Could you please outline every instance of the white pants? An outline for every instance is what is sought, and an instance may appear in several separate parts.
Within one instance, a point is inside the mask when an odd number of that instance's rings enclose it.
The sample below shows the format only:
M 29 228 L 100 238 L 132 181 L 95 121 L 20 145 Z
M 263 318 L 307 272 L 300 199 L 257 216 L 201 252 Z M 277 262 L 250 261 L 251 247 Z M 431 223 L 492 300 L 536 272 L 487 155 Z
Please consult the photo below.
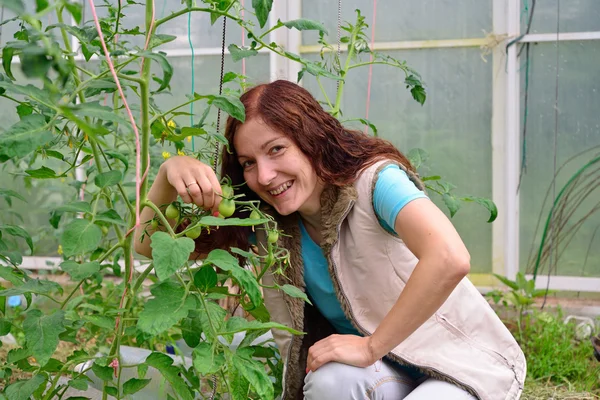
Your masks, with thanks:
M 373 365 L 366 368 L 361 368 L 334 362 L 326 364 L 314 372 L 309 372 L 305 379 L 304 392 L 305 400 L 430 400 L 434 399 L 455 400 L 472 400 L 477 399 L 462 389 L 450 383 L 430 378 L 416 381 L 411 378 L 400 368 L 388 361 L 378 361 Z

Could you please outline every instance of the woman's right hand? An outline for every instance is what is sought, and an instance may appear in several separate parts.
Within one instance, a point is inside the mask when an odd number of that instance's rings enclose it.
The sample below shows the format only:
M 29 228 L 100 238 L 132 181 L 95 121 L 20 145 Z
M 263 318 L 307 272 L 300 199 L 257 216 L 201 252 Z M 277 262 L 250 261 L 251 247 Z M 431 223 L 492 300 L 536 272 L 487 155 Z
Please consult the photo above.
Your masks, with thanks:
M 211 167 L 192 157 L 188 156 L 175 156 L 165 161 L 160 168 L 169 183 L 177 192 L 184 202 L 188 203 L 192 203 L 206 210 L 210 209 L 216 211 L 221 200 L 221 186 L 215 173 Z

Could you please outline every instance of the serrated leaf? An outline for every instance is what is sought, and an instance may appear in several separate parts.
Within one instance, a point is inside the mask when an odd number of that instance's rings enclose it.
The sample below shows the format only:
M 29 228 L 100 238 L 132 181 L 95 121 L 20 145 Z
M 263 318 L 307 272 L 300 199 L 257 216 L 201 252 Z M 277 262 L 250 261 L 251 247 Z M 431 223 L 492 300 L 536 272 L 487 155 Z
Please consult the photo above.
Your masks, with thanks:
M 37 179 L 55 179 L 63 176 L 65 175 L 56 175 L 56 172 L 48 167 L 42 166 L 41 168 L 33 170 L 25 170 L 26 173 L 30 176 Z
M 126 395 L 133 394 L 144 388 L 146 386 L 151 382 L 151 379 L 143 379 L 131 378 L 123 384 L 123 394 Z
M 107 316 L 97 315 L 85 315 L 82 319 L 96 326 L 109 330 L 115 330 L 115 319 Z
M 495 277 L 507 286 L 514 290 L 519 290 L 519 288 L 516 282 L 514 282 L 503 276 L 496 274 L 494 274 Z
M 73 3 L 69 1 L 65 1 L 65 7 L 68 11 L 73 17 L 76 23 L 79 24 L 81 23 L 82 15 L 82 8 L 81 4 L 77 3 Z
M 102 189 L 120 183 L 123 177 L 121 171 L 117 170 L 112 170 L 97 175 L 94 181 L 96 186 Z
M 95 221 L 100 221 L 112 223 L 123 226 L 127 226 L 127 222 L 123 220 L 115 210 L 111 209 L 106 211 L 99 213 L 95 216 Z
M 60 264 L 61 269 L 71 276 L 72 279 L 77 281 L 89 278 L 99 271 L 101 267 L 100 263 L 96 261 L 88 262 L 80 264 L 74 261 L 65 261 Z
M 83 391 L 88 389 L 88 380 L 85 378 L 76 378 L 78 379 L 73 379 L 69 381 L 69 386 L 74 388 L 74 389 Z
M 211 340 L 214 339 L 212 332 L 213 329 L 220 331 L 225 319 L 228 312 L 217 304 L 211 301 L 206 301 L 206 307 L 208 312 L 205 311 L 207 310 L 203 310 L 199 313 L 199 317 L 202 328 L 207 338 Z M 209 322 L 212 321 L 212 324 Z
M 10 333 L 12 326 L 11 322 L 8 319 L 0 318 L 0 336 L 4 336 L 9 334 L 7 333 Z
M 16 198 L 22 201 L 27 202 L 27 200 L 20 194 L 12 190 L 8 189 L 4 189 L 0 188 L 0 196 L 4 197 L 9 205 L 10 206 L 12 206 L 10 199 L 12 197 Z
M 263 364 L 257 361 L 252 359 L 252 349 L 242 348 L 237 351 L 233 356 L 233 363 L 244 378 L 247 379 L 250 385 L 261 399 L 269 400 L 273 398 L 274 394 L 274 390 L 273 385 L 267 373 Z
M 205 375 L 214 374 L 220 370 L 225 364 L 225 358 L 223 353 L 214 353 L 212 345 L 206 342 L 202 342 L 192 351 L 193 366 L 200 374 Z
M 220 249 L 216 249 L 211 251 L 204 262 L 212 264 L 222 269 L 222 270 L 230 272 L 233 278 L 237 281 L 239 285 L 247 294 L 255 307 L 262 305 L 262 297 L 259 285 L 251 272 L 239 266 L 239 261 L 227 251 Z
M 33 252 L 33 243 L 32 239 L 28 233 L 27 231 L 26 231 L 22 228 L 18 226 L 12 225 L 2 225 L 4 224 L 0 225 L 0 231 L 10 234 L 10 235 L 20 237 L 24 239 L 28 245 L 31 251 Z
M 273 0 L 252 0 L 252 5 L 256 15 L 258 21 L 261 28 L 263 28 L 267 22 L 269 14 L 272 8 Z
M 82 201 L 76 201 L 69 203 L 59 207 L 54 211 L 59 212 L 73 212 L 80 213 L 78 212 L 87 213 L 91 213 L 92 211 L 91 206 L 88 202 Z
M 218 333 L 221 335 L 226 335 L 241 332 L 251 331 L 256 330 L 277 329 L 287 331 L 296 335 L 300 335 L 304 333 L 291 328 L 286 326 L 282 324 L 274 322 L 262 322 L 255 320 L 249 321 L 244 318 L 234 316 L 228 319 L 227 322 L 223 328 L 224 330 Z
M 229 54 L 230 52 L 233 62 L 237 62 L 245 58 L 251 57 L 257 55 L 258 53 L 259 52 L 254 49 L 246 47 L 242 48 L 241 48 L 234 44 L 232 44 L 228 46 Z
M 44 280 L 34 279 L 30 279 L 25 283 L 17 287 L 12 288 L 0 291 L 0 296 L 7 296 L 5 297 L 13 296 L 30 293 L 43 295 L 47 295 L 56 292 L 62 293 L 63 290 L 61 286 L 55 282 Z
M 40 373 L 26 380 L 18 381 L 6 387 L 5 393 L 7 400 L 26 400 L 30 399 L 34 392 L 42 385 L 46 382 L 47 378 L 45 374 Z
M 168 87 L 173 74 L 173 69 L 166 57 L 163 53 L 154 53 L 150 51 L 145 51 L 137 53 L 133 55 L 141 57 L 149 58 L 157 62 L 163 71 L 162 83 L 157 90 L 158 93 Z
M 280 22 L 285 26 L 290 29 L 295 28 L 300 31 L 307 30 L 317 30 L 327 35 L 328 31 L 322 23 L 313 20 L 301 18 L 300 19 L 290 20 L 292 21 Z
M 177 395 L 184 400 L 194 400 L 188 386 L 180 375 L 180 369 L 172 365 L 173 359 L 162 353 L 152 352 L 146 359 L 146 363 L 150 366 L 156 368 L 171 385 Z
M 239 98 L 227 95 L 214 95 L 209 101 L 209 103 L 214 105 L 234 118 L 239 120 L 241 122 L 245 122 L 245 108 L 243 104 L 239 99 Z
M 15 77 L 13 76 L 11 68 L 12 64 L 12 60 L 14 56 L 15 49 L 12 47 L 7 46 L 2 49 L 2 62 L 4 70 L 6 74 L 9 78 L 10 79 L 14 81 Z
M 78 117 L 83 117 L 96 118 L 103 121 L 108 121 L 120 124 L 131 129 L 130 121 L 112 108 L 107 106 L 102 105 L 97 101 L 93 102 L 89 102 L 66 106 L 62 107 L 63 112 L 73 113 L 71 114 Z
M 25 332 L 25 337 L 28 349 L 31 349 L 33 355 L 42 367 L 46 364 L 58 346 L 59 340 L 59 335 L 66 330 L 64 326 L 64 311 L 60 310 L 50 315 L 45 315 L 39 310 L 34 309 L 28 312 L 23 323 L 23 328 Z
M 182 336 L 185 342 L 189 347 L 194 348 L 199 344 L 202 332 L 202 326 L 201 321 L 197 312 L 191 311 L 186 319 L 182 321 L 181 326 Z
M 151 292 L 155 297 L 146 302 L 144 309 L 139 316 L 137 327 L 140 331 L 153 335 L 158 335 L 171 327 L 187 316 L 188 312 L 195 308 L 195 300 L 191 297 L 186 297 L 186 292 L 184 288 L 174 282 L 166 281 L 152 288 Z
M 222 83 L 227 83 L 236 79 L 238 76 L 239 75 L 234 72 L 230 71 L 231 72 L 227 72 L 223 77 Z
M 63 154 L 58 151 L 46 149 L 44 152 L 46 156 L 55 158 L 59 160 L 64 161 L 65 159 Z
M 126 156 L 122 154 L 115 151 L 106 151 L 105 154 L 110 157 L 113 158 L 117 159 L 123 163 L 125 167 L 125 172 L 127 171 L 129 166 L 129 162 Z
M 177 36 L 165 34 L 154 34 L 150 40 L 149 49 L 152 49 L 166 43 L 168 43 L 178 38 L 177 37 Z
M 69 257 L 74 255 L 87 253 L 97 249 L 102 238 L 102 232 L 100 228 L 90 221 L 83 219 L 77 219 L 72 221 L 64 228 L 64 232 L 61 236 L 61 243 L 65 257 Z
M 443 199 L 444 203 L 450 212 L 450 216 L 453 217 L 460 208 L 460 203 L 458 199 L 454 196 L 448 193 L 444 193 L 442 196 L 442 201 Z
M 415 100 L 422 105 L 423 105 L 426 100 L 426 92 L 423 86 L 416 86 L 411 89 L 411 93 L 414 100 Z
M 194 275 L 194 283 L 197 288 L 205 292 L 209 289 L 216 286 L 218 281 L 217 275 L 213 267 L 209 266 L 202 266 Z
M 175 239 L 165 232 L 157 232 L 152 235 L 151 247 L 152 249 L 152 257 L 154 261 L 154 267 L 157 275 L 160 280 L 168 279 L 173 273 L 183 266 L 188 259 L 195 247 L 194 241 L 188 237 Z
M 30 84 L 23 86 L 14 84 L 9 81 L 0 81 L 0 88 L 4 88 L 8 92 L 17 93 L 23 95 L 32 99 L 39 103 L 44 105 L 51 109 L 55 109 L 55 102 L 50 96 L 51 94 Z
M 312 305 L 312 304 L 305 293 L 301 290 L 298 288 L 294 286 L 289 284 L 286 284 L 282 286 L 278 286 L 282 291 L 291 297 L 304 299 L 303 300 L 306 302 Z
M 44 116 L 37 114 L 25 115 L 20 121 L 13 125 L 4 132 L 0 134 L 0 156 L 4 155 L 9 158 L 20 158 L 25 156 L 38 148 L 47 144 L 54 138 L 46 122 Z

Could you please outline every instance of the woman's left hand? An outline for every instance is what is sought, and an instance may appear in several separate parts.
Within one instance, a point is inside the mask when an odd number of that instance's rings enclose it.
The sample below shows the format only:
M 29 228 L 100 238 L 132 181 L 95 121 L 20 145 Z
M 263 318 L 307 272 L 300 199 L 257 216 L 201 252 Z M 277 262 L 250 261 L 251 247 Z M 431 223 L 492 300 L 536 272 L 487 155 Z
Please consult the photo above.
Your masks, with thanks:
M 373 364 L 377 361 L 372 352 L 370 344 L 370 337 L 364 337 L 353 335 L 342 335 L 334 334 L 317 342 L 309 348 L 307 363 L 307 370 L 315 371 L 320 367 L 325 364 L 332 361 L 364 368 Z

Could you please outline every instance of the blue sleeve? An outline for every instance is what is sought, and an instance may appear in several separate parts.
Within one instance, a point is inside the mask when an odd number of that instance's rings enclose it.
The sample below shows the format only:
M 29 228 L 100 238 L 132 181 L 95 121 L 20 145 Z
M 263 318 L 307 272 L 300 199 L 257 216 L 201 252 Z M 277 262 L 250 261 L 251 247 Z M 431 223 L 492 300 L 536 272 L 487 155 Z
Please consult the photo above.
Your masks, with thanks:
M 405 171 L 401 169 L 396 165 L 389 165 L 380 171 L 377 179 L 373 196 L 374 209 L 381 225 L 385 229 L 389 232 L 395 233 L 394 227 L 396 218 L 401 209 L 412 200 L 419 198 L 427 198 L 426 194 L 417 188 L 415 184 L 409 179 Z

